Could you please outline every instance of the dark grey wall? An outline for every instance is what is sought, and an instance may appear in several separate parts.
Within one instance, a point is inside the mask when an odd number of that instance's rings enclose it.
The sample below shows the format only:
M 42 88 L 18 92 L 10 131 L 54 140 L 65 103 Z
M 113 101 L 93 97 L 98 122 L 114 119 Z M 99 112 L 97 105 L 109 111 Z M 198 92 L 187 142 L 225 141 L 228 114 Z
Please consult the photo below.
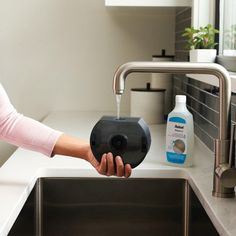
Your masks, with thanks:
M 175 35 L 175 60 L 178 61 L 188 61 L 189 53 L 189 52 L 186 47 L 186 40 L 182 35 L 183 32 L 186 27 L 190 27 L 191 25 L 191 8 L 178 8 L 176 11 L 176 16 Z

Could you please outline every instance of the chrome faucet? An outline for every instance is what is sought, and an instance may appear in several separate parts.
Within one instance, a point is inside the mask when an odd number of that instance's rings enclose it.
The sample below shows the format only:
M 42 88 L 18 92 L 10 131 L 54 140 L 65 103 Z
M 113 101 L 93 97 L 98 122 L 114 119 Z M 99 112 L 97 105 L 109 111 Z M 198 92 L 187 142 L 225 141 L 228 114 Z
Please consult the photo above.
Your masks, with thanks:
M 214 166 L 213 189 L 212 194 L 217 197 L 226 198 L 235 196 L 234 188 L 236 185 L 236 169 L 234 165 L 234 143 L 235 125 L 232 125 L 232 130 L 231 127 L 230 106 L 231 98 L 231 79 L 226 69 L 218 64 L 212 63 L 201 63 L 179 62 L 153 62 L 130 62 L 120 66 L 115 73 L 113 81 L 113 90 L 115 94 L 123 94 L 125 87 L 125 81 L 128 75 L 135 72 L 140 73 L 144 72 L 157 73 L 187 74 L 204 74 L 213 75 L 217 77 L 219 81 L 219 98 L 220 102 L 219 113 L 219 132 L 218 137 L 215 141 L 215 161 Z

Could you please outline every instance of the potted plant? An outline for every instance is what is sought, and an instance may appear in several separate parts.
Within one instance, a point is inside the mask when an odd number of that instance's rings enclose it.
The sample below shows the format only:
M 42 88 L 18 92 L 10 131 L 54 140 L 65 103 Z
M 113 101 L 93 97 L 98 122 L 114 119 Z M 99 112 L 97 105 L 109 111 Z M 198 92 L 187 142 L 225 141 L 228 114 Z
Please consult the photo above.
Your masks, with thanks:
M 202 27 L 201 27 L 197 29 L 193 27 L 185 28 L 185 30 L 182 36 L 187 37 L 187 46 L 189 50 L 190 48 L 190 62 L 214 62 L 216 57 L 216 51 L 215 47 L 218 43 L 215 43 L 215 34 L 220 32 L 214 28 L 211 24 L 206 25 L 208 26 Z

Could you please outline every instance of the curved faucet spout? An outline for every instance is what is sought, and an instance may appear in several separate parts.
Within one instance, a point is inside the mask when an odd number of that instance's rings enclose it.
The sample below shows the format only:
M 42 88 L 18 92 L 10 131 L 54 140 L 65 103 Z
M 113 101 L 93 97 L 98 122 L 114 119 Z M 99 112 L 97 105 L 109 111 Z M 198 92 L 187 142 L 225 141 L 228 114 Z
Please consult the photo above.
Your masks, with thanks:
M 223 163 L 228 163 L 228 150 L 229 150 L 228 146 L 230 135 L 230 126 L 231 122 L 230 111 L 231 89 L 231 79 L 227 70 L 223 67 L 217 64 L 213 63 L 201 63 L 179 62 L 151 62 L 129 62 L 120 66 L 115 73 L 113 81 L 113 90 L 115 94 L 123 94 L 125 87 L 125 81 L 128 75 L 135 72 L 142 73 L 142 72 L 159 73 L 184 74 L 204 74 L 213 75 L 217 77 L 219 81 L 219 98 L 220 102 L 219 111 L 219 135 L 216 143 L 215 151 L 216 149 L 215 162 L 216 167 Z M 227 189 L 222 186 L 215 176 L 214 181 L 214 185 L 213 192 L 215 196 L 219 196 L 223 197 L 232 196 L 232 189 Z
M 220 92 L 219 96 L 220 98 L 220 118 L 219 139 L 228 139 L 229 137 L 230 119 L 229 114 L 230 109 L 231 89 L 231 80 L 229 74 L 225 68 L 218 64 L 212 63 L 201 63 L 179 62 L 129 62 L 120 66 L 115 73 L 113 81 L 113 90 L 115 94 L 123 94 L 125 87 L 125 81 L 128 75 L 135 72 L 142 73 L 148 73 L 146 72 L 155 73 L 160 73 L 183 74 L 207 74 L 216 76 L 219 80 L 219 84 Z
M 228 80 L 224 82 L 226 86 L 230 86 L 230 80 L 229 75 L 225 68 L 218 64 L 212 63 L 201 63 L 179 62 L 160 62 L 144 61 L 142 62 L 129 62 L 124 64 L 119 67 L 115 73 L 113 83 L 113 90 L 115 94 L 123 94 L 125 87 L 125 81 L 128 75 L 135 72 L 140 73 L 144 72 L 145 73 L 149 72 L 152 73 L 162 73 L 185 74 L 205 74 L 214 75 L 220 80 Z M 225 77 L 226 79 L 221 78 Z

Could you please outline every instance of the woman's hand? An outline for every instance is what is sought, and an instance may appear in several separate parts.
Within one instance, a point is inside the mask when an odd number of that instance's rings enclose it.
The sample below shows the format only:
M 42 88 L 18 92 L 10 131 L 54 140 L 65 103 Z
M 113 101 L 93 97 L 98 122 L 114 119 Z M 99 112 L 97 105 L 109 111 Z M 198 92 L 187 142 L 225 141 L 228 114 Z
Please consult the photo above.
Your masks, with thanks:
M 130 165 L 131 164 L 128 164 L 124 165 L 124 164 L 121 157 L 119 156 L 113 157 L 112 153 L 103 154 L 102 159 L 101 157 L 101 162 L 99 163 L 94 156 L 90 147 L 89 143 L 82 140 L 78 138 L 66 135 L 67 134 L 62 134 L 57 141 L 54 147 L 52 154 L 52 156 L 57 155 L 55 154 L 70 156 L 78 158 L 81 158 L 91 163 L 91 164 L 97 171 L 99 173 L 103 175 L 110 176 L 114 175 L 119 177 L 123 177 L 123 176 L 127 178 L 131 175 L 132 169 Z
M 127 178 L 131 175 L 132 169 L 130 165 L 131 164 L 128 164 L 124 165 L 124 164 L 121 157 L 119 156 L 113 157 L 112 153 L 108 153 L 103 154 L 102 158 L 100 163 L 97 161 L 92 152 L 91 149 L 90 149 L 88 153 L 88 159 L 87 159 L 97 171 L 100 174 L 108 176 L 117 175 L 115 176 L 121 177 L 125 176 Z M 115 160 L 115 164 L 114 162 Z

